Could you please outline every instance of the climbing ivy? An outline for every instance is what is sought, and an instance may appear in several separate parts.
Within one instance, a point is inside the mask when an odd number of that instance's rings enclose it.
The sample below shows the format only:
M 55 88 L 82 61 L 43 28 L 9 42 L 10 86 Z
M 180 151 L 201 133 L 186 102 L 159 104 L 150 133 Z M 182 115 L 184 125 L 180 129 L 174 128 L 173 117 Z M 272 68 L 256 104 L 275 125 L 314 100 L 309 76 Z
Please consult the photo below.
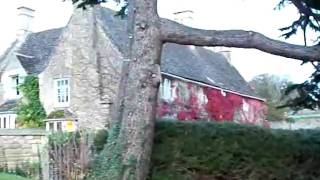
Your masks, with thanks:
M 39 85 L 38 78 L 35 76 L 31 76 L 31 75 L 26 77 L 23 84 L 19 85 L 19 89 L 22 93 L 23 94 L 23 98 L 21 98 L 18 104 L 17 111 L 17 120 L 19 125 L 23 127 L 31 128 L 35 128 L 40 127 L 43 125 L 43 120 L 46 116 L 45 110 L 44 109 L 40 101 L 39 94 Z
M 124 164 L 122 162 L 122 155 L 124 146 L 120 132 L 121 131 L 121 127 L 120 122 L 116 122 L 109 131 L 108 136 L 107 143 L 104 148 L 100 153 L 95 161 L 89 176 L 88 179 L 103 180 L 107 180 L 120 179 L 122 173 L 124 168 Z

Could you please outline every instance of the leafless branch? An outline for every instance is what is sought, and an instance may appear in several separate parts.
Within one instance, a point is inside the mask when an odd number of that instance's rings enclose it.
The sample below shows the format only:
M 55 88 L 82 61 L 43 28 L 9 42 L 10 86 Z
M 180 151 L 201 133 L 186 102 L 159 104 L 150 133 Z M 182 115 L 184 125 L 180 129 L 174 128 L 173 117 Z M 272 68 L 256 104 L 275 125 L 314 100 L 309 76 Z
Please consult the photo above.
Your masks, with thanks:
M 170 20 L 165 19 L 161 18 L 161 29 L 162 37 L 164 42 L 168 42 L 186 45 L 207 46 L 220 46 L 242 48 L 249 48 L 261 50 L 261 51 L 276 55 L 299 60 L 308 61 L 320 61 L 320 46 L 314 46 L 306 47 L 304 46 L 291 44 L 272 39 L 269 38 L 259 33 L 251 31 L 237 30 L 205 30 L 197 29 L 185 26 Z

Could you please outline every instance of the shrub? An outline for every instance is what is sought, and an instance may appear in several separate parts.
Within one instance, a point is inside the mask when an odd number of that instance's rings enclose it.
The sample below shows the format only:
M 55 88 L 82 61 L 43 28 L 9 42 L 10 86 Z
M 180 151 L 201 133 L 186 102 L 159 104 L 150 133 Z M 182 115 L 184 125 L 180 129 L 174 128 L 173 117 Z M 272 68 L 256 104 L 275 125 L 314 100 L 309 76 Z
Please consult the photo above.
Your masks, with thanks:
M 57 110 L 52 112 L 46 117 L 49 119 L 53 119 L 64 118 L 65 117 L 65 113 L 64 110 Z
M 101 129 L 103 130 L 99 130 L 95 135 L 94 140 L 94 148 L 98 154 L 99 153 L 100 153 L 103 149 L 105 145 L 107 142 L 108 135 L 108 131 L 105 129 Z
M 152 158 L 152 169 L 150 179 L 155 180 L 205 180 L 209 179 L 248 180 L 305 180 L 320 179 L 320 130 L 304 130 L 296 131 L 274 130 L 251 126 L 247 126 L 227 123 L 194 122 L 160 121 L 156 125 L 155 141 Z
M 156 124 L 156 130 L 152 158 L 152 167 L 149 179 L 154 180 L 230 180 L 311 180 L 320 179 L 320 137 L 320 130 L 305 130 L 293 131 L 265 129 L 260 127 L 227 123 L 199 122 L 184 122 L 183 121 L 158 121 Z M 90 171 L 94 175 L 100 175 L 106 173 L 100 169 L 96 168 L 100 161 L 109 161 L 103 164 L 117 168 L 116 162 L 105 157 L 106 148 L 100 154 L 98 160 Z M 107 133 L 101 133 L 99 136 L 99 149 L 104 146 Z M 111 141 L 113 136 L 111 132 L 109 138 Z M 118 148 L 114 153 L 121 152 Z

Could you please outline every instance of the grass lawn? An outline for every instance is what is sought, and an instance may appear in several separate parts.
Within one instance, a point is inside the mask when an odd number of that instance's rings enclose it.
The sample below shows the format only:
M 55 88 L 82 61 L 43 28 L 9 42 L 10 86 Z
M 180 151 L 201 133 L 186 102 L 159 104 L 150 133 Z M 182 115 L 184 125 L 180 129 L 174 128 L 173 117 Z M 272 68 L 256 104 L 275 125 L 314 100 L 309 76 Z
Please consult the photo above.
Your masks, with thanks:
M 23 177 L 22 177 L 14 175 L 4 173 L 0 173 L 0 180 L 31 180 Z

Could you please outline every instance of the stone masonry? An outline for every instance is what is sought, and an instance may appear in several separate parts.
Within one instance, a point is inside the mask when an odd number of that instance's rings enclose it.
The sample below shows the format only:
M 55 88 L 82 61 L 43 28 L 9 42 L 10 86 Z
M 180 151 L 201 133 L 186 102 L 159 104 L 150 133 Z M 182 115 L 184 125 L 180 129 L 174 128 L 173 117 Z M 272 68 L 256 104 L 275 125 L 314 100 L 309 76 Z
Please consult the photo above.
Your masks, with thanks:
M 47 139 L 43 130 L 39 130 L 19 129 L 15 130 L 10 129 L 6 130 L 0 130 L 0 167 L 6 167 L 10 169 L 14 168 L 21 165 L 25 163 L 39 163 L 40 159 L 44 157 L 44 147 L 46 143 Z
M 48 114 L 57 109 L 54 104 L 54 99 L 52 99 L 53 89 L 53 80 L 56 78 L 70 78 L 70 89 L 71 95 L 70 102 L 69 110 L 76 115 L 80 127 L 91 129 L 98 129 L 109 126 L 110 118 L 110 113 L 117 90 L 119 79 L 119 73 L 122 61 L 122 55 L 119 51 L 106 35 L 102 31 L 93 8 L 88 8 L 86 11 L 76 10 L 70 20 L 69 24 L 64 30 L 58 45 L 50 59 L 48 67 L 40 75 L 40 95 L 44 106 Z

